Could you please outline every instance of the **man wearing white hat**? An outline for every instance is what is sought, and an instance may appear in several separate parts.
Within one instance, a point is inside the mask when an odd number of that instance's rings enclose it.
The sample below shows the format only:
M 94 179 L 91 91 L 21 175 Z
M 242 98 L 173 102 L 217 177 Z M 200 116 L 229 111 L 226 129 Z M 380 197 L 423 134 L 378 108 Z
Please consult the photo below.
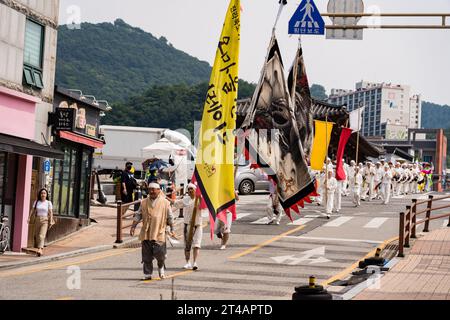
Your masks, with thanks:
M 166 232 L 167 226 L 170 226 L 170 234 L 174 237 L 173 231 L 174 227 L 172 222 L 174 221 L 169 201 L 165 197 L 159 184 L 155 183 L 150 183 L 148 187 L 149 196 L 141 202 L 139 210 L 135 215 L 133 224 L 131 228 L 130 235 L 134 237 L 136 226 L 142 221 L 143 225 L 138 239 L 142 242 L 142 259 L 144 275 L 144 280 L 151 280 L 153 271 L 153 260 L 156 258 L 157 262 L 160 279 L 165 279 L 164 268 L 167 250 L 166 247 Z
M 200 249 L 203 235 L 203 227 L 202 229 L 203 222 L 202 213 L 200 207 L 200 202 L 198 205 L 196 214 L 195 221 L 192 221 L 193 217 L 193 213 L 195 204 L 195 198 L 197 186 L 194 184 L 190 183 L 187 188 L 188 188 L 188 197 L 178 200 L 172 202 L 174 208 L 179 209 L 184 208 L 184 228 L 185 250 L 185 254 L 186 264 L 183 269 L 189 269 L 198 270 L 198 266 L 197 261 L 199 254 Z M 192 223 L 194 223 L 194 233 L 192 243 L 189 243 L 188 239 L 189 235 L 189 231 Z M 190 254 L 193 247 L 193 262 L 191 265 L 190 258 Z

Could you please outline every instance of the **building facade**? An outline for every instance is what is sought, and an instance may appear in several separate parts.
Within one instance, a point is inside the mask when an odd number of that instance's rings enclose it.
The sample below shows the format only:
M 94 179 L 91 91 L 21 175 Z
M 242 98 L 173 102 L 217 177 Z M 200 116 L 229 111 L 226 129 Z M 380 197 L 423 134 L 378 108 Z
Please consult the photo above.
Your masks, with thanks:
M 63 159 L 55 159 L 51 161 L 45 174 L 45 180 L 53 206 L 56 225 L 48 231 L 47 241 L 54 241 L 81 228 L 90 224 L 89 213 L 90 206 L 91 176 L 94 150 L 103 148 L 104 143 L 100 135 L 100 119 L 108 109 L 108 105 L 86 97 L 78 90 L 69 90 L 55 86 L 54 109 L 50 115 L 49 122 L 53 139 L 52 146 L 64 154 Z
M 421 128 L 421 106 L 422 104 L 420 95 L 411 95 L 411 90 L 409 86 L 401 85 L 395 85 L 388 83 L 371 83 L 362 81 L 357 83 L 354 90 L 332 89 L 331 94 L 328 101 L 333 104 L 340 105 L 346 105 L 348 110 L 352 111 L 361 107 L 366 107 L 362 114 L 363 120 L 361 132 L 363 136 L 370 137 L 381 137 L 385 139 L 394 139 L 407 140 L 408 129 Z
M 43 166 L 46 159 L 63 158 L 64 154 L 50 147 L 51 134 L 47 125 L 48 113 L 52 111 L 53 105 L 56 59 L 59 0 L 37 0 L 33 1 L 19 0 L 0 1 L 0 194 L 0 215 L 9 217 L 9 223 L 12 230 L 11 241 L 11 249 L 18 252 L 27 246 L 28 230 L 27 222 L 31 203 L 36 199 L 38 189 L 46 185 Z

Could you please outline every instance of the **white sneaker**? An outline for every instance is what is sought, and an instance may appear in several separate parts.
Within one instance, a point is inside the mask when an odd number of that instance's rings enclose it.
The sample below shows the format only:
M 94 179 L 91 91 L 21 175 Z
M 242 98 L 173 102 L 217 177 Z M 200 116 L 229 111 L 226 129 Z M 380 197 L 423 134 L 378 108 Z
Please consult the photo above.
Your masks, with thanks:
M 226 248 L 225 244 L 224 246 L 223 244 L 220 248 L 220 250 L 225 250 Z
M 331 215 L 329 214 L 327 214 L 326 218 L 327 216 L 327 219 L 330 219 Z
M 147 281 L 152 280 L 152 276 L 150 275 L 144 275 L 142 279 L 143 281 Z
M 197 263 L 194 263 L 193 265 L 193 269 L 194 271 L 198 270 L 198 266 Z
M 159 275 L 161 280 L 164 279 L 165 279 L 165 277 L 164 268 L 162 268 L 157 271 L 159 271 Z
M 190 262 L 189 262 L 182 268 L 187 269 L 192 269 L 192 266 Z

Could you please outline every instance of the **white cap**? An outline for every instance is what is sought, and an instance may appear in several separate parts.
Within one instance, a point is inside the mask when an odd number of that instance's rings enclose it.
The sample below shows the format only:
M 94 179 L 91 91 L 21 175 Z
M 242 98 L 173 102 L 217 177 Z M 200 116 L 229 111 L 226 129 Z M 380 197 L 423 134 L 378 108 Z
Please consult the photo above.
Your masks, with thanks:
M 154 183 L 150 183 L 148 187 L 154 189 L 161 189 L 160 185 L 158 183 L 152 182 Z

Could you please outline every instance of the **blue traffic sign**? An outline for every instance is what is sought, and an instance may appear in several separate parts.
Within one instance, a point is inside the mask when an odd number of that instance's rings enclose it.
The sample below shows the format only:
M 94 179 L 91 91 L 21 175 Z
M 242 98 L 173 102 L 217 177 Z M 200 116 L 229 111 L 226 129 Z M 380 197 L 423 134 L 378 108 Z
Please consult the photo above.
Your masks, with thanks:
M 49 160 L 45 160 L 47 161 L 44 161 L 44 171 L 45 173 L 49 173 L 51 169 L 51 162 Z
M 289 34 L 325 35 L 325 23 L 318 9 L 313 0 L 303 0 L 291 19 L 289 23 Z

